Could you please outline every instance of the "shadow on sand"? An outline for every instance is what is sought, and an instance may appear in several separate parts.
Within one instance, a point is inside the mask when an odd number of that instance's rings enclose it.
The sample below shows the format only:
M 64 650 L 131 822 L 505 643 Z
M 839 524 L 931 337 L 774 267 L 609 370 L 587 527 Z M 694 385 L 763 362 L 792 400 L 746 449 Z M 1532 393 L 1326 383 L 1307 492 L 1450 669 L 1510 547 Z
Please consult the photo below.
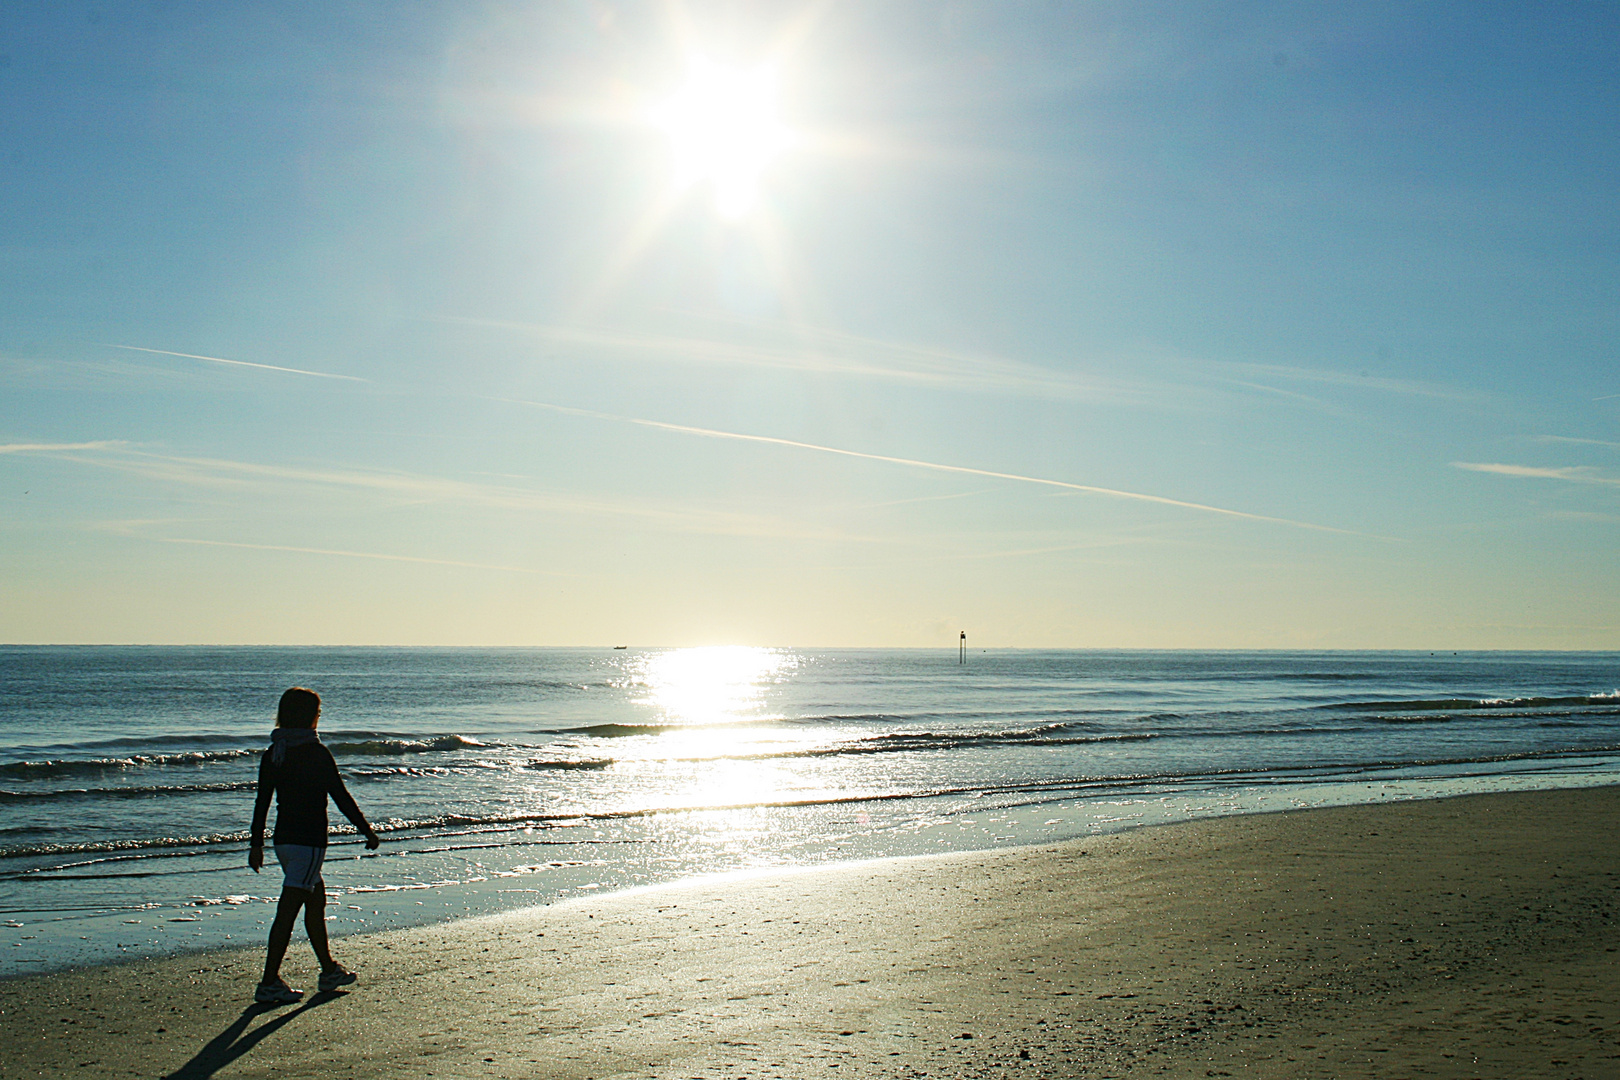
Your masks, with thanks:
M 245 1034 L 255 1018 L 278 1009 L 283 1006 L 257 1003 L 248 1006 L 234 1021 L 196 1053 L 192 1059 L 175 1071 L 164 1075 L 163 1080 L 204 1080 L 213 1076 L 216 1071 L 252 1050 L 261 1041 L 305 1012 L 347 995 L 340 991 L 328 991 L 315 994 L 294 1009 L 276 1017 Z

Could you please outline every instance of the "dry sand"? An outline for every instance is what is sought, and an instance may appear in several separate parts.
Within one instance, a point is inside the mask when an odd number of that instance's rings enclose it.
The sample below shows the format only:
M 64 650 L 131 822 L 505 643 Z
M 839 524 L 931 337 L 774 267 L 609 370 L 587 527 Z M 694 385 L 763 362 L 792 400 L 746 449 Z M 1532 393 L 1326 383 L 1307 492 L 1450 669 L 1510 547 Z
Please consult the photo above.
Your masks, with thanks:
M 353 990 L 277 1009 L 248 1005 L 260 961 L 258 952 L 214 953 L 0 982 L 0 1077 L 739 1077 L 1620 1077 L 1620 789 L 1483 796 L 1222 819 L 1043 847 L 846 865 L 809 872 L 691 882 L 441 926 L 344 939 L 337 952 L 362 974 Z M 299 933 L 287 971 L 295 985 L 313 983 L 312 961 Z

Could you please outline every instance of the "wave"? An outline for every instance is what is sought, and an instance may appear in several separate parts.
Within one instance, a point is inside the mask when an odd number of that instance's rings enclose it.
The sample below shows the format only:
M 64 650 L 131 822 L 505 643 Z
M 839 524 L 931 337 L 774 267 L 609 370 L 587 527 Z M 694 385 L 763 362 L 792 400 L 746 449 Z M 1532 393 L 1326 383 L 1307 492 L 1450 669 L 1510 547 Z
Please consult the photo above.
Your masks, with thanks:
M 722 753 L 693 756 L 656 756 L 647 760 L 668 762 L 757 761 L 939 751 L 995 745 L 1046 746 L 1086 745 L 1146 741 L 1162 737 L 1159 733 L 1147 732 L 1069 737 L 1054 737 L 1043 732 L 1017 731 L 1004 733 L 986 732 L 943 733 L 935 732 L 894 733 L 829 745 L 731 754 Z M 590 770 L 605 769 L 626 759 L 603 758 L 599 759 L 535 760 L 521 767 L 538 770 Z M 1053 730 L 1067 725 L 1052 725 Z
M 40 750 L 52 750 L 90 752 L 112 750 L 192 746 L 207 747 L 236 744 L 264 747 L 268 741 L 263 733 L 244 734 L 187 732 L 178 734 L 154 734 L 120 737 L 41 746 Z
M 71 788 L 36 791 L 17 791 L 0 789 L 0 804 L 46 801 L 61 799 L 118 798 L 143 798 L 243 791 L 250 791 L 256 788 L 256 781 L 242 781 L 179 785 L 151 785 L 90 788 Z
M 111 857 L 65 866 L 34 868 L 0 875 L 0 879 L 29 877 L 55 869 L 152 857 L 191 857 L 223 854 L 222 845 L 245 845 L 250 839 L 249 829 L 193 835 L 32 844 L 0 847 L 0 860 L 83 854 L 103 854 Z M 329 846 L 362 843 L 353 825 L 332 825 L 329 831 Z M 384 823 L 372 822 L 373 827 L 380 835 L 413 826 L 397 821 Z M 554 815 L 559 820 L 567 820 L 569 815 Z
M 662 761 L 753 761 L 953 750 L 981 746 L 1011 745 L 1061 746 L 1145 741 L 1161 737 L 1159 732 L 1146 732 L 1065 736 L 1061 734 L 1078 726 L 1066 722 L 1030 728 L 999 732 L 990 731 L 939 732 L 925 731 L 890 733 L 819 746 L 766 750 L 748 753 L 723 753 L 692 756 L 656 757 Z M 582 770 L 607 768 L 622 759 L 537 760 L 523 766 L 532 769 Z
M 1148 741 L 1159 736 L 1154 732 L 1140 732 L 1102 735 L 1062 736 L 1058 734 L 1071 728 L 1069 724 L 1052 724 L 1037 728 L 1002 732 L 904 732 L 879 735 L 830 746 L 739 756 L 745 759 L 756 757 L 809 757 L 945 750 L 979 746 L 1036 744 L 1050 746 Z
M 129 852 L 152 853 L 162 849 L 200 848 L 220 844 L 245 842 L 250 838 L 247 829 L 236 832 L 174 837 L 164 837 L 22 845 L 0 848 L 0 859 L 22 858 L 93 853 Z M 183 854 L 199 854 L 199 852 L 183 852 Z
M 1369 730 L 1352 724 L 1329 726 L 1318 726 L 1277 724 L 1272 726 L 1202 730 L 1190 728 L 1173 729 L 1154 733 L 1155 737 L 1169 739 L 1187 738 L 1199 740 L 1220 740 L 1259 737 L 1284 737 L 1337 736 Z
M 649 839 L 551 838 L 566 828 L 592 823 L 680 814 L 769 809 L 786 809 L 930 799 L 948 796 L 1042 794 L 1049 799 L 1107 795 L 1143 786 L 1201 784 L 1335 782 L 1346 775 L 1363 775 L 1386 770 L 1496 764 L 1620 753 L 1620 744 L 1597 747 L 1485 755 L 1281 765 L 1272 767 L 1163 771 L 925 787 L 906 790 L 840 792 L 826 795 L 743 802 L 632 807 L 617 809 L 494 814 L 450 813 L 411 819 L 396 818 L 373 824 L 391 843 L 437 842 L 450 837 L 538 829 L 542 834 L 489 846 L 627 844 L 657 842 Z M 91 854 L 102 858 L 0 873 L 0 880 L 38 880 L 57 871 L 139 859 L 235 855 L 235 849 L 220 850 L 222 845 L 241 845 L 249 838 L 246 831 L 196 836 L 24 845 L 0 847 L 0 859 Z M 360 843 L 351 826 L 334 827 L 332 846 Z
M 1368 681 L 1384 677 L 1382 672 L 1303 672 L 1301 673 L 1287 673 L 1267 674 L 1259 677 L 1263 679 L 1285 682 L 1294 680 L 1331 682 Z
M 607 682 L 583 683 L 561 680 L 537 678 L 503 679 L 493 678 L 482 682 L 481 686 L 500 689 L 532 689 L 574 691 L 585 691 L 595 688 L 609 688 L 611 684 Z
M 828 745 L 734 754 L 658 757 L 652 760 L 673 761 L 748 761 L 919 752 L 1002 745 L 1045 747 L 1078 746 L 1183 738 L 1212 739 L 1338 735 L 1369 729 L 1352 726 L 1271 726 L 1205 730 L 1181 729 L 1089 734 L 1066 734 L 1089 729 L 1093 725 L 1069 722 L 1009 731 L 921 731 L 888 733 Z M 608 767 L 624 759 L 606 758 L 585 760 L 535 761 L 523 766 L 532 769 L 596 769 Z M 1438 724 L 1451 722 L 1451 716 L 1377 716 L 1370 719 L 1387 724 Z M 1143 722 L 1160 722 L 1190 719 L 1185 714 L 1161 713 L 1136 717 Z
M 35 780 L 68 777 L 89 777 L 138 768 L 196 766 L 256 757 L 264 752 L 263 739 L 256 739 L 253 747 L 228 750 L 204 750 L 165 754 L 134 754 L 120 757 L 68 758 L 0 763 L 0 777 Z M 345 737 L 324 744 L 337 757 L 372 757 L 499 748 L 502 744 L 485 742 L 463 735 L 443 735 L 416 738 L 383 736 L 357 739 Z
M 1015 719 L 1037 717 L 1093 718 L 1122 711 L 1118 706 L 1058 707 L 1041 705 L 1024 708 L 984 710 L 927 710 L 900 712 L 820 713 L 788 718 L 787 722 L 799 724 L 811 724 L 827 722 L 918 724 L 942 721 L 969 722 L 997 719 Z
M 366 767 L 368 766 L 346 766 L 342 771 L 345 778 L 352 779 L 360 778 L 369 779 L 407 777 L 434 777 L 450 775 L 460 770 L 451 767 L 437 766 L 422 767 L 399 765 Z
M 358 741 L 338 741 L 325 743 L 335 756 L 395 756 L 407 754 L 500 748 L 503 744 L 483 741 L 463 735 L 443 735 L 423 738 L 395 737 L 378 737 L 362 739 Z
M 901 712 L 815 713 L 798 716 L 760 716 L 713 724 L 689 723 L 605 723 L 559 729 L 545 734 L 576 735 L 605 739 L 653 736 L 669 733 L 771 726 L 810 726 L 835 723 L 906 725 L 951 722 L 967 724 L 994 720 L 1013 721 L 1035 717 L 1094 718 L 1117 710 L 1090 708 L 1064 708 L 1034 707 L 1023 709 L 995 710 L 932 710 Z M 1059 723 L 1077 723 L 1075 719 L 1066 719 Z M 1168 713 L 1162 715 L 1174 718 L 1179 714 Z
M 1418 711 L 1438 711 L 1449 710 L 1466 711 L 1523 708 L 1541 708 L 1583 706 L 1605 706 L 1620 707 L 1620 691 L 1587 695 L 1510 698 L 1456 698 L 1343 702 L 1315 706 L 1320 709 L 1388 709 Z
M 580 727 L 561 729 L 557 734 L 571 734 L 584 735 L 597 738 L 619 738 L 656 735 L 674 731 L 696 730 L 707 725 L 669 724 L 639 724 L 605 723 Z
M 51 759 L 40 761 L 21 761 L 0 763 L 0 776 L 21 779 L 46 779 L 62 777 L 94 776 L 135 768 L 159 766 L 192 766 L 239 759 L 261 753 L 260 748 L 222 751 L 203 751 L 174 754 L 132 755 L 127 757 L 83 759 Z

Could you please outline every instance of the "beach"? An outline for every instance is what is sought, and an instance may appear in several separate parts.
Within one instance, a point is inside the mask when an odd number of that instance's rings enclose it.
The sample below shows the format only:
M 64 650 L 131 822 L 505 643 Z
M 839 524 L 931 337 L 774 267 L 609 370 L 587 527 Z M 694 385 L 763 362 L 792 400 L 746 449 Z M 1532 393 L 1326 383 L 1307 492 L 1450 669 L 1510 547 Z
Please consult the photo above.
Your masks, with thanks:
M 0 1076 L 355 1077 L 564 1077 L 917 1076 L 1606 1077 L 1620 1076 L 1620 788 L 1485 795 L 1212 819 L 1048 845 L 705 878 L 470 920 L 345 938 L 335 952 L 362 975 L 352 992 L 311 996 L 297 1007 L 252 1006 L 259 949 L 211 952 L 0 981 Z M 313 987 L 314 968 L 299 930 L 285 971 L 294 985 Z

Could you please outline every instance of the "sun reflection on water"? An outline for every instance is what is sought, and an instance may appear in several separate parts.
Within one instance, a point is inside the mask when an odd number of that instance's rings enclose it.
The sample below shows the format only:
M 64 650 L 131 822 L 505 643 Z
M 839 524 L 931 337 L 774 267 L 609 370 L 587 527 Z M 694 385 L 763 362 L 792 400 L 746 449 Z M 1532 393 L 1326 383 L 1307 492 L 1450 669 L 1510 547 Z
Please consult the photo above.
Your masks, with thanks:
M 744 845 L 770 825 L 758 812 L 759 806 L 825 796 L 826 789 L 816 773 L 776 760 L 754 760 L 751 755 L 776 753 L 806 743 L 806 733 L 785 730 L 772 722 L 785 719 L 772 709 L 772 688 L 792 679 L 802 659 L 788 650 L 735 646 L 678 649 L 635 657 L 626 670 L 638 702 L 652 714 L 648 719 L 658 732 L 636 750 L 642 768 L 653 774 L 663 773 L 669 785 L 660 801 L 666 806 L 708 810 L 709 833 L 731 834 L 731 842 Z
M 637 658 L 639 670 L 632 671 L 642 690 L 640 701 L 656 710 L 660 723 L 703 726 L 761 719 L 767 688 L 797 665 L 797 658 L 787 651 L 739 646 L 716 646 L 673 650 Z

